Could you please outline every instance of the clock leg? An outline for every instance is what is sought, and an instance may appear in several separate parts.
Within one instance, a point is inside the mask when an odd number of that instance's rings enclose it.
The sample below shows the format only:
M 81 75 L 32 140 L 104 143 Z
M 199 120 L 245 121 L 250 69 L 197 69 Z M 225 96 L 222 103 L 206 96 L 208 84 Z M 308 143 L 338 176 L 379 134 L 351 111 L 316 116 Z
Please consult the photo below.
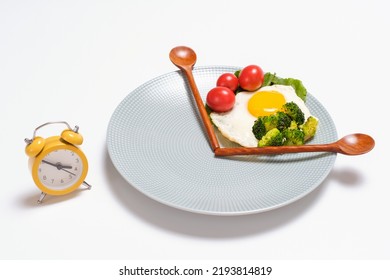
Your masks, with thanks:
M 83 184 L 86 185 L 88 190 L 90 190 L 92 186 L 92 185 L 89 184 L 85 181 L 83 181 Z
M 46 193 L 42 192 L 38 201 L 36 202 L 39 204 L 41 204 L 46 195 Z

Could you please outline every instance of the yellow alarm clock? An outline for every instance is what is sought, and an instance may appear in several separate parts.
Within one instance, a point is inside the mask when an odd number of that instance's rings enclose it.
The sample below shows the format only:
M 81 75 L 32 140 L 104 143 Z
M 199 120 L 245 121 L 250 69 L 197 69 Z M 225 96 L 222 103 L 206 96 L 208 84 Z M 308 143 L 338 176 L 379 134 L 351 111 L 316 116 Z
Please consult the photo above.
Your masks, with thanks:
M 42 192 L 38 202 L 41 203 L 47 194 L 52 195 L 64 195 L 70 193 L 78 188 L 82 184 L 86 185 L 90 190 L 92 186 L 84 181 L 88 171 L 88 162 L 85 155 L 78 146 L 82 144 L 83 138 L 78 132 L 79 127 L 77 125 L 73 130 L 66 121 L 60 121 L 58 122 L 49 122 L 41 125 L 34 130 L 32 139 L 24 139 L 27 145 L 25 151 L 29 158 L 29 166 L 34 182 Z M 60 136 L 52 136 L 45 139 L 36 135 L 37 130 L 43 127 L 52 124 L 63 124 L 67 126 L 67 129 L 63 130 Z

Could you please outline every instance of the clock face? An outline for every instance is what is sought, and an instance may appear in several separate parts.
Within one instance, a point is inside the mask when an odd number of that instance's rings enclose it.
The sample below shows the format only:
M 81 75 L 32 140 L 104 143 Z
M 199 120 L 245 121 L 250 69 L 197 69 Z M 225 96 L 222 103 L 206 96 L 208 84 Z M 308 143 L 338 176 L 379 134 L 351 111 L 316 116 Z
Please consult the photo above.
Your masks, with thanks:
M 77 182 L 78 182 L 83 173 L 83 161 L 79 154 L 72 150 L 68 149 L 56 149 L 46 154 L 41 160 L 38 166 L 38 179 L 46 188 L 54 190 L 63 190 L 68 188 L 72 186 Z

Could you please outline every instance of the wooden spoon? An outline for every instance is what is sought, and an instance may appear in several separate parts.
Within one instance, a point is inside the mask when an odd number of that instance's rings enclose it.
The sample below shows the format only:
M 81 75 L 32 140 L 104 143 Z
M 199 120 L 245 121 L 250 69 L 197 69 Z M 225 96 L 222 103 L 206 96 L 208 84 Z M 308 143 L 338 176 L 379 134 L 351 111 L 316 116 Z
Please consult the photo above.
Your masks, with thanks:
M 195 52 L 191 48 L 184 46 L 179 46 L 171 49 L 169 56 L 172 63 L 182 70 L 185 74 L 187 78 L 194 97 L 213 150 L 216 156 L 248 155 L 259 154 L 278 154 L 289 153 L 312 152 L 330 152 L 339 153 L 347 155 L 358 155 L 366 153 L 372 150 L 375 145 L 374 139 L 368 135 L 359 133 L 348 135 L 333 143 L 327 144 L 293 146 L 262 147 L 262 148 L 255 147 L 247 148 L 243 147 L 231 148 L 222 148 L 220 147 L 212 125 L 197 87 L 192 73 L 192 69 L 196 62 L 197 57 Z
M 243 147 L 231 148 L 219 148 L 214 151 L 216 156 L 246 155 L 261 154 L 279 154 L 290 153 L 313 152 L 329 152 L 340 153 L 346 155 L 360 155 L 366 153 L 370 151 L 374 148 L 375 144 L 374 139 L 370 136 L 365 134 L 357 133 L 355 134 L 351 134 L 344 137 L 333 143 L 325 144 L 310 145 L 288 146 L 283 146 L 255 147 L 247 148 Z
M 213 127 L 206 111 L 205 106 L 200 95 L 197 87 L 192 73 L 192 69 L 196 62 L 197 57 L 195 52 L 191 48 L 183 46 L 179 46 L 171 49 L 169 56 L 172 63 L 182 70 L 185 74 L 187 78 L 194 97 L 200 114 L 208 136 L 213 151 L 219 147 L 219 143 L 215 134 Z

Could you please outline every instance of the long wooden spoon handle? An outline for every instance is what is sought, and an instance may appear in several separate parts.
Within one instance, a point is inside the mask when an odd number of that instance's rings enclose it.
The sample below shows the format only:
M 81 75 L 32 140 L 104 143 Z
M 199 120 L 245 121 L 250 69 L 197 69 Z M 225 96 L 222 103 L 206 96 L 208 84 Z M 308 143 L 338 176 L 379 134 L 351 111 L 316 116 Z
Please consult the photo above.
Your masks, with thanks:
M 199 91 L 197 87 L 192 73 L 192 69 L 189 67 L 183 68 L 183 69 L 186 75 L 196 103 L 199 112 L 207 133 L 213 152 L 214 151 L 218 148 L 219 148 L 219 143 L 216 136 L 214 131 L 213 126 L 210 120 L 201 97 Z
M 258 147 L 244 148 L 246 147 L 228 148 L 219 148 L 214 151 L 216 156 L 221 156 L 244 155 L 248 155 L 271 154 L 279 154 L 290 153 L 313 152 L 332 152 L 341 153 L 340 149 L 334 144 L 326 144 L 322 145 L 312 145 L 290 146 L 278 146 Z

